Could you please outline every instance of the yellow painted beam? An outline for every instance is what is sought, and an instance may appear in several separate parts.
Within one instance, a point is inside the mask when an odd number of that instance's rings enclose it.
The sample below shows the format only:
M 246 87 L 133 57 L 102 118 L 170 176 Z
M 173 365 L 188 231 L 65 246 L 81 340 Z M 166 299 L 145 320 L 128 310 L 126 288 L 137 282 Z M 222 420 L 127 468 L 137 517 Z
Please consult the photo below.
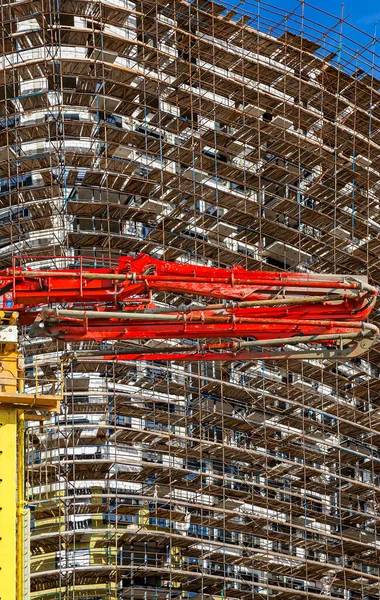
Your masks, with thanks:
M 14 600 L 16 596 L 16 528 L 17 506 L 17 477 L 16 473 L 17 457 L 17 412 L 15 408 L 4 408 L 0 407 L 0 600 Z
M 59 410 L 60 404 L 61 396 L 44 394 L 44 395 L 27 394 L 17 393 L 10 393 L 4 394 L 0 393 L 0 401 L 1 405 L 5 404 L 20 408 L 38 410 L 51 412 L 55 412 Z M 1 374 L 0 376 L 0 386 L 1 384 Z
M 0 347 L 0 600 L 24 600 L 29 597 L 28 565 L 29 561 L 28 512 L 25 508 L 24 485 L 24 409 L 54 411 L 58 409 L 61 396 L 46 394 L 39 395 L 38 366 L 36 369 L 35 394 L 25 394 L 24 386 L 23 360 L 17 345 L 17 312 L 8 317 L 0 310 L 0 324 L 8 323 L 7 338 L 1 340 Z

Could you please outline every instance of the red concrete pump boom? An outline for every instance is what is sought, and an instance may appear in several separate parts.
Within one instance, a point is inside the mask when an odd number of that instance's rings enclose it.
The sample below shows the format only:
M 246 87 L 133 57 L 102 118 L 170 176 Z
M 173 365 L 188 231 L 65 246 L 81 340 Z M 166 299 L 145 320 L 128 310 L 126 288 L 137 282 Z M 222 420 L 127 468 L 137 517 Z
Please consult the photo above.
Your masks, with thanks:
M 0 271 L 0 294 L 5 299 L 4 308 L 20 311 L 20 325 L 32 325 L 31 336 L 46 336 L 66 341 L 151 340 L 170 340 L 170 345 L 138 346 L 121 354 L 97 355 L 106 360 L 233 360 L 263 358 L 348 358 L 362 354 L 372 345 L 378 333 L 377 327 L 365 322 L 376 302 L 377 290 L 360 277 L 279 272 L 249 271 L 237 266 L 227 269 L 158 260 L 146 254 L 119 258 L 118 267 L 84 268 L 82 261 L 77 269 L 38 270 L 16 267 Z M 189 304 L 177 305 L 179 298 Z M 182 339 L 182 346 L 174 344 Z

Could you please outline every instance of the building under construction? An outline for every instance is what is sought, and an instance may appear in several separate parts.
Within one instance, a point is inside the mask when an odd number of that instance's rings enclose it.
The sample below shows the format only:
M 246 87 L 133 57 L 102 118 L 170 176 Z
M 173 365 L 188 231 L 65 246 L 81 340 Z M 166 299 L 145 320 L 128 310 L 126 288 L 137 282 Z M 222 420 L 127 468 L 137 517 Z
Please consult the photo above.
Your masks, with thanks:
M 265 3 L 231 7 L 206 0 L 15 0 L 2 0 L 0 40 L 0 265 L 103 266 L 123 255 L 144 252 L 163 259 L 210 266 L 240 265 L 248 269 L 365 275 L 375 285 L 380 279 L 379 203 L 380 195 L 380 78 L 375 40 L 303 4 L 291 15 Z M 313 599 L 374 600 L 380 598 L 380 405 L 379 359 L 376 344 L 369 354 L 346 363 L 329 360 L 238 361 L 225 363 L 105 362 L 79 355 L 65 366 L 65 397 L 61 413 L 42 424 L 29 422 L 26 432 L 26 475 L 31 524 L 25 599 L 38 600 Z M 97 350 L 97 345 L 29 339 L 27 329 L 23 338 L 27 372 L 38 371 L 49 377 L 57 368 L 62 351 Z M 160 301 L 180 304 L 184 298 L 167 294 Z M 128 349 L 129 343 L 113 343 L 105 346 Z

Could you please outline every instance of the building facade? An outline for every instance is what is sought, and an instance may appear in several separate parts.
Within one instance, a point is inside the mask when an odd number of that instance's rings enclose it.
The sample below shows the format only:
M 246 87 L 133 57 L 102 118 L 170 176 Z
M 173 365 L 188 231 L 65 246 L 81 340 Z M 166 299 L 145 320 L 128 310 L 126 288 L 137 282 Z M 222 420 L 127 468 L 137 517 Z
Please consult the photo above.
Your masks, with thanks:
M 277 7 L 245 5 L 244 11 L 207 1 L 51 0 L 2 1 L 1 5 L 0 112 L 0 264 L 79 265 L 102 266 L 124 254 L 146 252 L 167 260 L 258 269 L 366 275 L 379 283 L 380 94 L 375 47 L 370 39 L 355 48 L 339 26 L 335 31 L 295 15 L 282 15 Z M 346 365 L 330 361 L 276 361 L 217 364 L 117 363 L 97 361 L 95 344 L 70 345 L 78 359 L 65 368 L 65 399 L 61 412 L 43 425 L 27 424 L 27 493 L 31 511 L 30 600 L 146 600 L 193 599 L 374 600 L 380 597 L 378 525 L 380 521 L 380 433 L 378 348 Z M 27 373 L 37 369 L 48 375 L 57 370 L 63 344 L 29 339 L 24 333 Z M 174 304 L 184 299 L 167 294 L 158 300 Z

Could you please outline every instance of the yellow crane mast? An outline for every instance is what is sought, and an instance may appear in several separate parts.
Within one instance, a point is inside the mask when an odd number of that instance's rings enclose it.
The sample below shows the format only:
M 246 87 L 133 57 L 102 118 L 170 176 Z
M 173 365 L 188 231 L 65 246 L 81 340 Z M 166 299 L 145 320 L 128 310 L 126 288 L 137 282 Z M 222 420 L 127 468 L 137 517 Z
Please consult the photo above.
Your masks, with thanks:
M 28 518 L 24 492 L 25 483 L 24 476 L 24 420 L 43 420 L 43 416 L 34 414 L 35 412 L 48 413 L 58 411 L 62 394 L 55 394 L 54 383 L 38 382 L 38 365 L 35 369 L 36 380 L 28 382 L 34 393 L 25 393 L 24 360 L 18 346 L 17 312 L 0 311 L 0 600 L 27 600 L 29 595 L 29 582 L 25 567 L 24 552 Z M 43 393 L 47 386 L 47 391 L 52 393 Z

